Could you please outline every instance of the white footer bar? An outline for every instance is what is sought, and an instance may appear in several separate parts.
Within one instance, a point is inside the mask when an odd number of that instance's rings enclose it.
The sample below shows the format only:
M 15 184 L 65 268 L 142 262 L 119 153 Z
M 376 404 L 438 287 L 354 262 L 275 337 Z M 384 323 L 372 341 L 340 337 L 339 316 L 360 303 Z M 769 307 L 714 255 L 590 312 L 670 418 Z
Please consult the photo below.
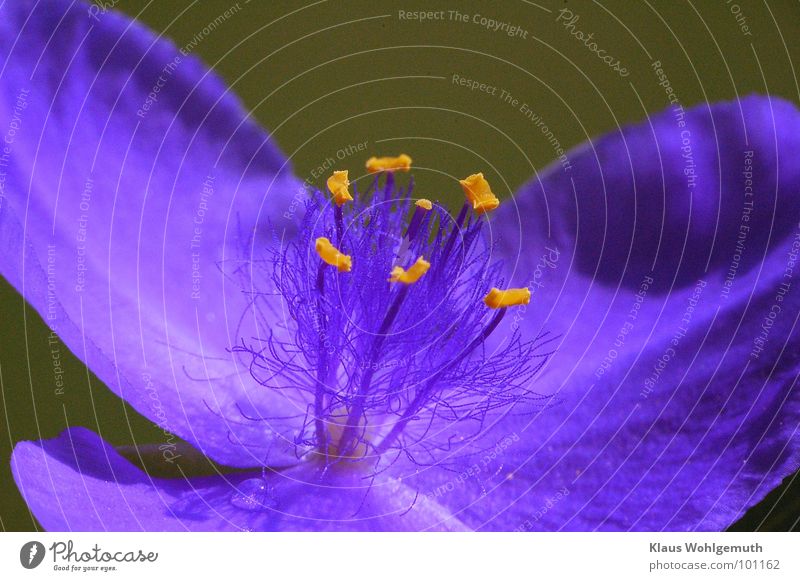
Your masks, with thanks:
M 651 579 L 800 579 L 800 535 L 780 533 L 445 533 L 438 534 L 352 533 L 6 533 L 0 535 L 0 571 L 2 579 L 174 579 L 181 581 L 196 578 L 230 581 L 238 578 L 285 579 L 337 581 L 384 580 L 529 580 L 611 578 L 617 581 Z

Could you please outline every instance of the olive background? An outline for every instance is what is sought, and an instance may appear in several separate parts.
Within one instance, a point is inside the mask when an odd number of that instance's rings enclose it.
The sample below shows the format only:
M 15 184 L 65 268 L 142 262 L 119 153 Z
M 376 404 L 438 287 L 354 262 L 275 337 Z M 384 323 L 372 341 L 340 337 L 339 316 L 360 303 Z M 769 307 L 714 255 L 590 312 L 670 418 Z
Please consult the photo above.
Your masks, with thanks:
M 364 1 L 296 2 L 207 0 L 192 2 L 120 2 L 114 6 L 184 47 L 205 27 L 233 7 L 232 13 L 191 50 L 223 77 L 261 125 L 274 130 L 274 138 L 292 161 L 297 175 L 317 183 L 311 171 L 345 147 L 367 141 L 367 150 L 337 161 L 337 168 L 360 172 L 367 155 L 406 152 L 414 157 L 419 194 L 455 204 L 462 198 L 456 178 L 483 170 L 502 200 L 557 157 L 552 145 L 518 109 L 499 99 L 502 88 L 539 114 L 565 149 L 665 108 L 669 101 L 651 66 L 660 60 L 684 108 L 703 101 L 729 100 L 752 93 L 772 93 L 800 103 L 800 90 L 794 64 L 800 62 L 800 5 L 793 1 L 771 1 L 766 4 L 727 0 L 574 2 L 481 1 Z M 68 425 L 86 425 L 117 446 L 163 441 L 163 431 L 112 394 L 80 361 L 62 348 L 65 385 L 64 396 L 54 395 L 48 328 L 6 281 L 0 279 L 0 382 L 3 408 L 0 418 L 0 527 L 5 530 L 32 530 L 39 527 L 16 490 L 9 467 L 9 456 L 16 441 L 53 437 Z M 800 516 L 800 479 L 795 474 L 732 528 L 738 530 L 797 530 Z M 622 61 L 630 75 L 623 78 L 567 32 L 555 18 L 563 7 L 580 16 L 575 28 L 592 33 L 599 46 Z M 424 22 L 400 19 L 399 11 L 456 10 L 470 16 L 469 23 L 451 20 Z M 475 13 L 527 29 L 527 39 L 490 31 L 470 21 Z M 498 87 L 497 96 L 469 90 L 452 82 L 453 74 Z M 203 472 L 215 468 L 200 457 L 187 471 Z M 738 11 L 751 32 L 745 35 L 733 12 Z

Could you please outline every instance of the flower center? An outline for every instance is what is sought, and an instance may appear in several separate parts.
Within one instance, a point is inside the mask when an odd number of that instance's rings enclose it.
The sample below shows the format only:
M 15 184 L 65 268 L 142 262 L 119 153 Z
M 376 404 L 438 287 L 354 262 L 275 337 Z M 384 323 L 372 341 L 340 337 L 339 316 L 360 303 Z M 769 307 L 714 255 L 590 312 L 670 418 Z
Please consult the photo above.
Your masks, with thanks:
M 328 464 L 378 461 L 388 453 L 404 453 L 412 459 L 448 450 L 455 438 L 462 443 L 478 436 L 488 414 L 504 413 L 521 402 L 543 399 L 528 388 L 532 376 L 541 368 L 548 354 L 539 352 L 546 335 L 524 342 L 515 329 L 487 348 L 487 340 L 500 326 L 507 308 L 529 304 L 531 294 L 527 288 L 502 289 L 501 265 L 490 260 L 492 250 L 480 231 L 499 201 L 480 172 L 460 181 L 467 200 L 455 220 L 438 203 L 412 197 L 413 179 L 404 188 L 396 184 L 395 171 L 410 171 L 411 158 L 403 154 L 395 158 L 370 158 L 366 169 L 376 175 L 364 193 L 358 194 L 345 171 L 336 171 L 327 182 L 333 204 L 319 191 L 307 203 L 299 234 L 288 247 L 274 252 L 272 277 L 277 293 L 283 296 L 288 318 L 269 329 L 266 346 L 241 346 L 253 359 L 254 377 L 267 388 L 291 390 L 305 420 L 294 441 L 309 455 Z

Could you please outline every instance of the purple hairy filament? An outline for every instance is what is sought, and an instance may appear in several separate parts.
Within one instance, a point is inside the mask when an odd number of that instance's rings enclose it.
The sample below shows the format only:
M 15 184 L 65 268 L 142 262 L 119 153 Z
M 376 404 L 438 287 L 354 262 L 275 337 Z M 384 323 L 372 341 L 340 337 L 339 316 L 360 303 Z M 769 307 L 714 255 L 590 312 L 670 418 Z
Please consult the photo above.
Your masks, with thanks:
M 439 454 L 480 438 L 488 422 L 507 414 L 522 403 L 541 405 L 543 396 L 531 390 L 532 380 L 549 356 L 543 348 L 552 339 L 545 333 L 528 341 L 502 324 L 507 309 L 530 300 L 528 289 L 497 290 L 502 284 L 502 265 L 491 259 L 491 247 L 481 230 L 488 217 L 466 205 L 454 221 L 443 207 L 412 197 L 413 181 L 405 188 L 397 187 L 393 172 L 378 173 L 365 193 L 350 196 L 345 172 L 336 172 L 337 183 L 328 182 L 335 204 L 319 191 L 308 199 L 299 232 L 292 242 L 271 254 L 270 293 L 282 295 L 287 316 L 261 340 L 243 341 L 235 350 L 250 357 L 251 374 L 264 388 L 291 390 L 303 420 L 293 439 L 299 456 L 331 466 L 378 465 L 382 459 L 404 455 L 418 464 L 434 462 Z

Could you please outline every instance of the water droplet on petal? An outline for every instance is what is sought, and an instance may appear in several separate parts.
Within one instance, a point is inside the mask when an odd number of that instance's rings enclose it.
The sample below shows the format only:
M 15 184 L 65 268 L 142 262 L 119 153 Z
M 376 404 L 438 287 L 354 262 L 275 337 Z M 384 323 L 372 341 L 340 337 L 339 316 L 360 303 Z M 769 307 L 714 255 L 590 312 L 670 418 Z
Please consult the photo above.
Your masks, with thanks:
M 230 500 L 231 504 L 240 509 L 251 511 L 260 511 L 275 507 L 277 504 L 272 487 L 262 478 L 251 478 L 240 483 L 232 494 Z
M 201 518 L 208 510 L 208 506 L 207 501 L 202 498 L 196 491 L 188 491 L 182 495 L 169 505 L 169 511 L 180 518 L 188 519 Z

